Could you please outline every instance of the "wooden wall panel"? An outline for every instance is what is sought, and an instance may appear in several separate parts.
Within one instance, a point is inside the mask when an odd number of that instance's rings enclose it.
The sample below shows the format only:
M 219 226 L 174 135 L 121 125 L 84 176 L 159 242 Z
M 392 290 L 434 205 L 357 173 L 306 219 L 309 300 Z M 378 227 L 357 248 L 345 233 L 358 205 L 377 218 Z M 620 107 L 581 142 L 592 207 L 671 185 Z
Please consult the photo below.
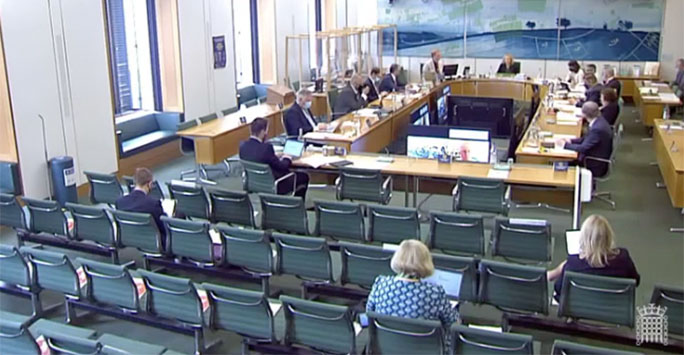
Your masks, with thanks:
M 17 162 L 18 160 L 13 119 L 9 95 L 7 76 L 2 38 L 2 32 L 0 29 L 0 161 Z

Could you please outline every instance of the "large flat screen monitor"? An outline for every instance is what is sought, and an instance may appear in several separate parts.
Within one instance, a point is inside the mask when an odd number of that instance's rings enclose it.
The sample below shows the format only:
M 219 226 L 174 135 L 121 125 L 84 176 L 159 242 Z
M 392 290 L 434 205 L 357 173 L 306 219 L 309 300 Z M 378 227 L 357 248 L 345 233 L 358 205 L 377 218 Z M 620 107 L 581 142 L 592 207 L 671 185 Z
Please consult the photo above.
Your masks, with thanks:
M 441 95 L 437 99 L 437 118 L 439 123 L 442 124 L 445 122 L 448 116 L 447 113 L 447 98 L 451 93 L 450 85 L 446 85 L 442 90 Z
M 489 131 L 478 129 L 461 129 L 457 127 L 441 126 L 410 126 L 408 129 L 407 146 L 407 156 L 412 157 L 426 159 L 440 159 L 445 156 L 449 156 L 454 161 L 462 161 L 488 163 L 490 150 L 490 136 Z
M 411 121 L 413 125 L 424 126 L 430 126 L 430 114 L 428 105 L 427 103 L 414 110 L 411 114 Z
M 513 99 L 458 96 L 449 96 L 447 100 L 447 124 L 464 128 L 477 128 L 489 130 L 493 138 L 509 138 L 513 131 Z

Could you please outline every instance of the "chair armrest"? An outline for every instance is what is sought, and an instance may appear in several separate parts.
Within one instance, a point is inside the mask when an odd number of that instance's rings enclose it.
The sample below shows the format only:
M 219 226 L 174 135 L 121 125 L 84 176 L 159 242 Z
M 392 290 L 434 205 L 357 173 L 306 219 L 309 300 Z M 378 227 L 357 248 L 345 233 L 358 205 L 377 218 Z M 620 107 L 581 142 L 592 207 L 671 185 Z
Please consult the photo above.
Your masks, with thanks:
M 452 210 L 456 211 L 459 204 L 460 194 L 459 188 L 459 184 L 457 183 L 452 191 L 453 201 L 452 206 Z
M 382 187 L 383 189 L 387 189 L 389 187 L 393 187 L 393 180 L 392 176 L 390 176 L 386 178 L 382 185 Z
M 293 177 L 292 191 L 294 194 L 297 185 L 296 180 L 296 174 L 293 172 L 291 172 L 274 181 L 274 185 L 276 189 L 276 193 L 277 193 L 277 189 L 280 183 L 289 178 L 289 177 Z
M 613 161 L 608 159 L 601 158 L 589 156 L 587 156 L 583 159 L 586 161 L 587 160 L 592 160 L 605 163 L 612 165 Z

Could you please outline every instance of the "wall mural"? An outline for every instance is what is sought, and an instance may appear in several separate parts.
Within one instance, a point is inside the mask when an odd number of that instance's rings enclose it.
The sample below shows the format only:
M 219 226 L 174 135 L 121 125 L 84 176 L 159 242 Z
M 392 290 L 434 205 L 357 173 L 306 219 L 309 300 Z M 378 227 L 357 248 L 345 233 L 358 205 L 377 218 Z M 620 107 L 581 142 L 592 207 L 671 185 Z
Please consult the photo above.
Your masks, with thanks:
M 537 59 L 629 61 L 657 61 L 658 57 L 664 7 L 664 0 L 378 0 L 378 24 L 398 24 L 398 47 L 400 56 L 428 57 L 431 49 L 440 47 L 445 57 L 499 58 L 510 52 L 517 58 Z M 391 51 L 393 46 L 391 31 L 383 35 L 384 51 Z

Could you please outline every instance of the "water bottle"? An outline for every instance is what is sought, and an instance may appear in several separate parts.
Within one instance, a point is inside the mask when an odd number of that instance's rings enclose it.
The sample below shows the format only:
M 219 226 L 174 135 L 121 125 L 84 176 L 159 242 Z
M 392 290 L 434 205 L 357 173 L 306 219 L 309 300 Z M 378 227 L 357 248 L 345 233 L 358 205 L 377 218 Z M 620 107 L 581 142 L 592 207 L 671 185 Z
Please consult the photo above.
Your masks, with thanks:
M 663 113 L 662 118 L 665 120 L 669 120 L 670 118 L 670 111 L 668 106 L 665 106 L 663 109 Z
M 497 151 L 496 144 L 493 142 L 492 142 L 490 150 L 490 164 L 495 164 L 497 161 Z

